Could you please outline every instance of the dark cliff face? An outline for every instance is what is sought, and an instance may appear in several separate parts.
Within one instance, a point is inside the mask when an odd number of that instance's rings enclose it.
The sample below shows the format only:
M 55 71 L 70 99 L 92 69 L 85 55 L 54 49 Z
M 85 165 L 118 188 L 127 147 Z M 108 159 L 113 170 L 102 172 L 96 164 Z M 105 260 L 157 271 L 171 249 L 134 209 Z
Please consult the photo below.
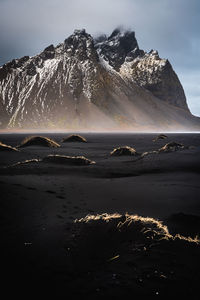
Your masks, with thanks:
M 150 91 L 153 95 L 162 100 L 170 104 L 183 109 L 189 111 L 188 108 L 184 91 L 182 86 L 177 76 L 168 60 L 160 58 L 157 51 L 151 51 L 146 53 L 142 56 L 136 58 L 132 60 L 126 60 L 121 69 L 121 74 L 132 80 L 142 87 Z
M 115 29 L 111 35 L 107 38 L 105 36 L 105 38 L 101 40 L 97 39 L 96 45 L 95 46 L 99 55 L 109 62 L 109 64 L 118 72 L 121 66 L 124 62 L 126 57 L 131 57 L 136 51 L 138 56 L 140 53 L 140 51 L 135 37 L 135 33 L 130 31 L 121 32 L 120 29 Z
M 69 128 L 97 130 L 126 129 L 145 130 L 163 126 L 165 129 L 170 128 L 174 119 L 181 127 L 188 126 L 198 126 L 199 121 L 192 116 L 188 110 L 183 89 L 169 62 L 159 58 L 157 52 L 153 51 L 146 53 L 138 47 L 134 32 L 127 31 L 123 32 L 117 29 L 108 37 L 102 36 L 95 40 L 84 30 L 77 30 L 62 43 L 55 47 L 51 45 L 46 48 L 39 54 L 33 57 L 26 56 L 20 59 L 15 59 L 0 68 L 0 128 Z
M 157 51 L 150 51 L 150 53 L 146 53 L 139 48 L 134 32 L 128 31 L 122 32 L 117 28 L 108 38 L 104 36 L 99 40 L 98 38 L 95 46 L 99 55 L 105 59 L 115 70 L 120 72 L 121 66 L 123 70 L 120 74 L 123 74 L 125 69 L 123 65 L 126 62 L 126 68 L 129 68 L 129 78 L 144 88 L 150 91 L 155 96 L 168 103 L 184 109 L 188 110 L 185 94 L 180 82 L 171 65 L 168 60 L 160 59 Z

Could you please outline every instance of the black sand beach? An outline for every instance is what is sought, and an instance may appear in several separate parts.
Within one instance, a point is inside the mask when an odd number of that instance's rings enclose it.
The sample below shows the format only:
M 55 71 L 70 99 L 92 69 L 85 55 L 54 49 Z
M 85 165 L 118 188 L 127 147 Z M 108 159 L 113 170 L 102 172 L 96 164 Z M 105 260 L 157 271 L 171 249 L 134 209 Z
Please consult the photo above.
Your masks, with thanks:
M 46 295 L 54 292 L 59 296 L 84 296 L 90 299 L 107 297 L 138 296 L 155 299 L 175 296 L 187 296 L 191 299 L 197 299 L 200 265 L 199 261 L 200 247 L 197 242 L 177 238 L 161 239 L 146 236 L 146 226 L 141 237 L 139 233 L 144 228 L 131 226 L 116 233 L 118 221 L 92 221 L 88 223 L 73 223 L 77 219 L 83 218 L 88 215 L 109 214 L 119 213 L 125 221 L 125 214 L 154 218 L 164 222 L 173 238 L 177 234 L 194 239 L 200 232 L 200 134 L 194 133 L 182 134 L 184 133 L 167 134 L 167 139 L 153 141 L 157 134 L 123 134 L 111 133 L 103 134 L 81 133 L 88 142 L 74 142 L 62 143 L 62 139 L 69 135 L 64 133 L 40 134 L 52 139 L 62 146 L 57 148 L 45 147 L 38 145 L 17 149 L 21 151 L 0 151 L 0 182 L 1 198 L 0 202 L 1 258 L 1 271 L 3 275 L 3 286 L 7 291 L 7 295 L 15 290 L 16 295 L 27 295 L 27 289 L 31 294 L 42 288 Z M 178 151 L 166 153 L 150 153 L 145 156 L 109 156 L 114 148 L 127 145 L 134 148 L 140 154 L 157 150 L 171 141 L 183 144 L 186 148 Z M 83 156 L 97 163 L 89 165 L 75 165 L 42 161 L 43 157 L 50 155 Z M 24 138 L 33 134 L 0 134 L 0 142 L 15 147 L 19 145 Z M 16 165 L 16 163 L 37 158 L 39 161 Z M 148 228 L 157 232 L 150 221 Z

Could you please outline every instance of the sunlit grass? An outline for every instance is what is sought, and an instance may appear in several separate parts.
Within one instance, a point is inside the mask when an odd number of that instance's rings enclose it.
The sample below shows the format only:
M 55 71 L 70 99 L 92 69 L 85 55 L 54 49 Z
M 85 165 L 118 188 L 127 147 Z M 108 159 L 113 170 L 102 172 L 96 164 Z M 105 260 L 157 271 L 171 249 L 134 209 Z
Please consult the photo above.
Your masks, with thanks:
M 62 139 L 63 144 L 64 143 L 67 142 L 82 142 L 86 143 L 87 141 L 83 136 L 76 134 L 71 134 L 73 135 L 69 135 L 68 137 Z
M 0 142 L 0 151 L 20 151 L 14 147 L 13 147 L 9 145 L 3 144 L 5 143 Z
M 200 241 L 197 235 L 195 238 L 190 237 L 186 237 L 179 234 L 174 235 L 170 234 L 167 226 L 163 224 L 163 222 L 154 218 L 148 217 L 144 217 L 136 215 L 131 215 L 127 213 L 123 215 L 117 213 L 111 214 L 104 213 L 104 214 L 91 215 L 87 215 L 86 217 L 80 219 L 76 219 L 74 223 L 89 223 L 93 222 L 93 223 L 97 222 L 108 223 L 113 223 L 117 230 L 120 231 L 125 228 L 130 228 L 134 230 L 134 225 L 138 230 L 140 226 L 140 232 L 146 237 L 156 241 L 166 240 L 170 241 L 181 240 L 193 243 L 199 244 Z
M 123 147 L 119 147 L 114 149 L 113 150 L 110 154 L 111 156 L 115 156 L 130 155 L 138 155 L 138 154 L 134 148 L 127 146 L 121 146 Z
M 51 139 L 43 136 L 29 136 L 24 139 L 18 147 L 20 148 L 24 147 L 33 146 L 41 146 L 50 147 L 54 147 L 56 148 L 61 146 L 58 143 Z
M 95 161 L 93 161 L 83 156 L 68 156 L 55 154 L 54 156 L 53 154 L 47 156 L 42 159 L 36 158 L 31 159 L 15 163 L 6 167 L 7 168 L 20 166 L 35 163 L 39 163 L 43 162 L 46 163 L 50 163 L 62 165 L 77 165 L 81 166 L 82 165 L 90 165 L 95 164 Z

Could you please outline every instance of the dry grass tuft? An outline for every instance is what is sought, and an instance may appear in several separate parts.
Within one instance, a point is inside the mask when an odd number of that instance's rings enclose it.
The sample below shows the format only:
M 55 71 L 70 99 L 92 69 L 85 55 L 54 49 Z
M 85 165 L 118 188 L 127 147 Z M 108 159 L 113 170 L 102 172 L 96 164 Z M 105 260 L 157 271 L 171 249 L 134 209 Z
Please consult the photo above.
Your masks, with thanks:
M 72 156 L 56 155 L 49 155 L 41 159 L 35 158 L 19 162 L 13 164 L 5 167 L 6 168 L 16 167 L 34 163 L 38 163 L 42 162 L 47 163 L 51 163 L 65 165 L 74 165 L 81 166 L 95 164 L 95 162 L 88 159 L 83 156 L 78 156 L 74 157 Z
M 166 135 L 162 134 L 159 135 L 153 139 L 153 142 L 156 142 L 158 140 L 163 139 L 161 140 L 168 138 Z
M 63 138 L 62 141 L 63 143 L 68 142 L 84 142 L 84 143 L 88 141 L 83 137 L 80 135 L 76 135 L 74 134 L 67 137 L 68 138 Z
M 5 168 L 9 168 L 16 167 L 23 165 L 26 165 L 30 163 L 37 163 L 41 161 L 40 159 L 28 159 L 30 160 L 21 161 L 5 167 Z
M 95 162 L 88 159 L 83 156 L 74 156 L 56 155 L 48 155 L 47 157 L 43 158 L 42 162 L 48 162 L 58 164 L 76 165 L 88 165 L 95 164 Z
M 170 142 L 168 143 L 157 151 L 160 153 L 161 152 L 172 152 L 185 149 L 185 146 L 182 144 L 174 142 Z
M 25 138 L 19 146 L 18 146 L 19 148 L 31 146 L 39 146 L 50 147 L 54 147 L 56 148 L 61 146 L 58 143 L 51 139 L 46 137 L 40 136 L 30 136 L 26 138 Z
M 14 147 L 13 147 L 9 145 L 3 144 L 1 141 L 0 144 L 0 151 L 20 151 Z
M 179 234 L 174 235 L 174 236 L 170 234 L 166 225 L 163 225 L 162 221 L 153 218 L 147 217 L 143 217 L 136 215 L 131 215 L 127 213 L 123 215 L 117 213 L 111 214 L 103 213 L 105 214 L 92 215 L 88 215 L 85 217 L 80 219 L 76 219 L 74 223 L 91 224 L 97 224 L 105 227 L 105 224 L 109 224 L 108 231 L 110 226 L 114 227 L 118 231 L 125 231 L 131 233 L 133 237 L 137 235 L 137 238 L 144 240 L 145 239 L 155 240 L 157 241 L 166 240 L 170 241 L 181 240 L 198 244 L 200 243 L 200 239 L 196 236 L 195 238 L 187 237 L 183 236 Z
M 109 154 L 112 156 L 116 156 L 131 155 L 135 155 L 133 156 L 139 155 L 134 148 L 128 147 L 130 146 L 124 146 L 116 148 Z
M 128 214 L 123 215 L 116 213 L 112 214 L 104 213 L 105 214 L 89 215 L 80 219 L 75 220 L 73 226 L 70 222 L 67 232 L 65 246 L 66 252 L 72 271 L 76 270 L 74 277 L 86 283 L 89 279 L 90 287 L 98 288 L 99 294 L 102 289 L 102 294 L 104 298 L 113 297 L 117 295 L 131 297 L 133 294 L 139 297 L 153 299 L 152 295 L 161 295 L 161 299 L 165 299 L 166 293 L 169 299 L 175 295 L 179 297 L 183 286 L 188 286 L 192 291 L 195 286 L 195 293 L 198 289 L 199 267 L 199 241 L 198 236 L 194 238 L 170 234 L 168 228 L 161 221 L 151 218 Z M 184 295 L 185 289 L 182 294 Z

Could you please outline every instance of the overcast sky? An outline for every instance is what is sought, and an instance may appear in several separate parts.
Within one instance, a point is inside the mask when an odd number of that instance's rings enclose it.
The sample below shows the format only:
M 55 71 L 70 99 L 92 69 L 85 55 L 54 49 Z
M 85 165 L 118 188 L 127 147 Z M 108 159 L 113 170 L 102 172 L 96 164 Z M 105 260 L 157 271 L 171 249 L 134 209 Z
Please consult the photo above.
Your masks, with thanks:
M 47 46 L 52 43 L 55 45 L 61 42 L 73 32 L 77 28 L 84 28 L 93 35 L 100 33 L 105 33 L 110 34 L 117 26 L 121 25 L 135 31 L 140 48 L 149 51 L 156 48 L 162 58 L 168 58 L 179 77 L 185 91 L 189 107 L 192 113 L 200 116 L 200 4 L 200 0 L 0 0 L 0 65 L 12 59 L 26 55 L 34 55 L 40 52 Z

